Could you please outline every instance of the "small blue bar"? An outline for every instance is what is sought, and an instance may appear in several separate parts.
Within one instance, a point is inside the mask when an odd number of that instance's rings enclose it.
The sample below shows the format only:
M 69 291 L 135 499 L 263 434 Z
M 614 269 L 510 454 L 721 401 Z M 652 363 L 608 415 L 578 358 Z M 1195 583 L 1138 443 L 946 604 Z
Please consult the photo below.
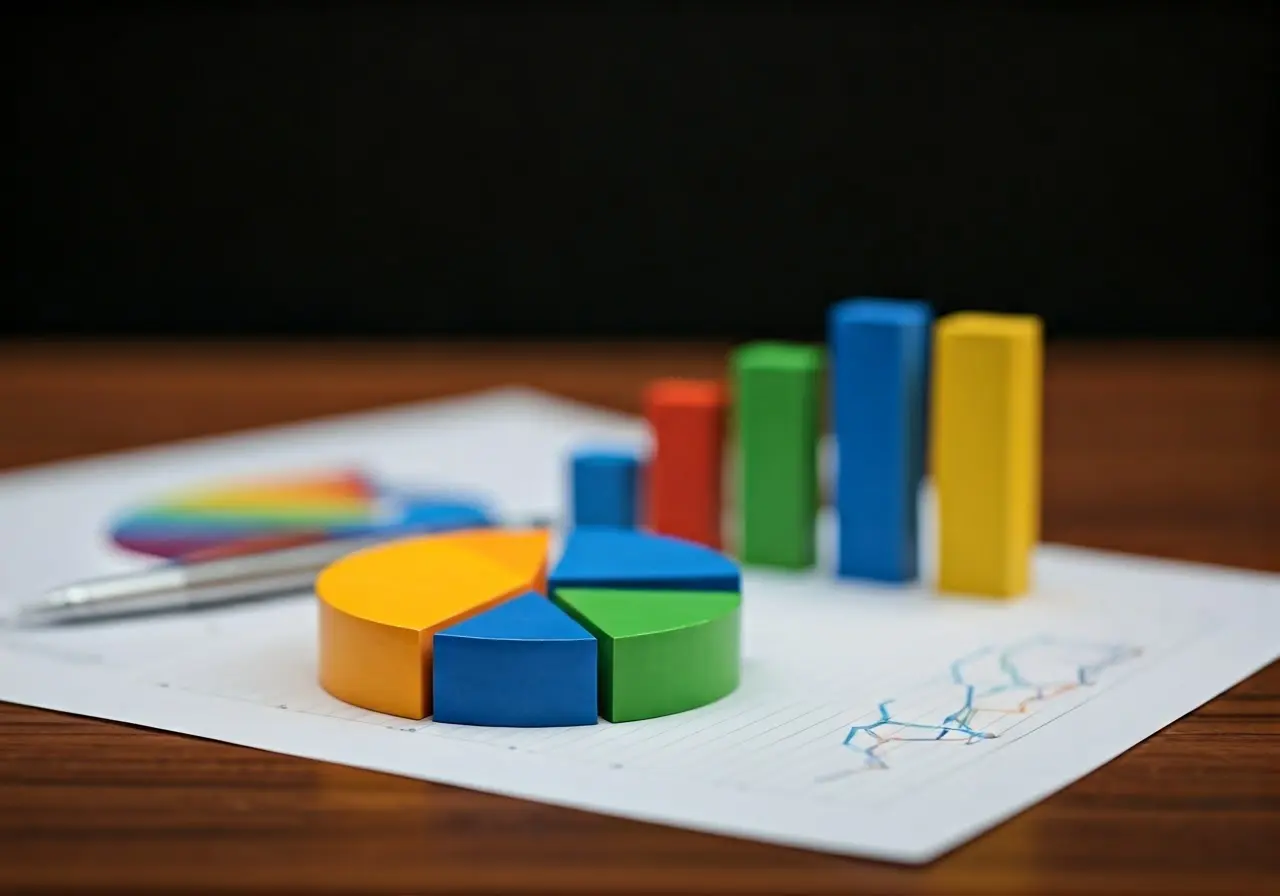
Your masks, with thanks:
M 637 510 L 640 461 L 637 452 L 620 449 L 583 448 L 574 452 L 571 461 L 571 477 L 573 525 L 628 529 L 636 528 L 638 520 Z
M 836 502 L 839 529 L 837 575 L 888 582 L 909 582 L 918 577 L 918 494 L 924 471 L 927 383 L 932 311 L 927 302 L 880 299 L 850 299 L 832 306 L 828 321 L 832 406 L 837 444 Z

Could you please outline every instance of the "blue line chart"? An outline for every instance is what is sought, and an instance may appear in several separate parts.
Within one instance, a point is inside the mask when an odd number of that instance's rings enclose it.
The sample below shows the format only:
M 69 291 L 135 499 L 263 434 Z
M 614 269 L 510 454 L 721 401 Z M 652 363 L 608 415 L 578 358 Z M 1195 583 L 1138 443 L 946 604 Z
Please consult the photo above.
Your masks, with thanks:
M 877 717 L 868 723 L 850 725 L 841 744 L 861 756 L 866 769 L 889 769 L 884 753 L 890 743 L 944 741 L 969 745 L 996 738 L 1000 733 L 991 729 L 1000 719 L 1028 715 L 1050 700 L 1096 684 L 1103 672 L 1141 655 L 1142 649 L 1126 645 L 1107 644 L 1042 635 L 1004 646 L 985 646 L 950 662 L 944 687 L 956 696 L 943 698 L 955 707 L 941 715 L 902 717 L 894 715 L 895 698 L 877 704 Z

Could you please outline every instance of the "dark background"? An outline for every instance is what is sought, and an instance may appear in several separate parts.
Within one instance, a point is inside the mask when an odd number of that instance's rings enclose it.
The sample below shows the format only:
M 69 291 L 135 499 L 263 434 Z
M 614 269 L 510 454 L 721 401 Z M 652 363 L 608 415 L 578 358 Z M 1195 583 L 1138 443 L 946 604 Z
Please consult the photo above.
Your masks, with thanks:
M 926 297 L 944 311 L 961 307 L 1041 312 L 1052 336 L 1250 337 L 1275 334 L 1274 3 L 1079 3 L 719 4 L 681 8 L 643 4 L 260 4 L 252 8 L 176 3 L 66 7 L 6 18 L 3 52 L 13 70 L 6 255 L 0 287 L 0 332 L 27 334 L 355 335 L 817 337 L 827 302 L 853 294 Z

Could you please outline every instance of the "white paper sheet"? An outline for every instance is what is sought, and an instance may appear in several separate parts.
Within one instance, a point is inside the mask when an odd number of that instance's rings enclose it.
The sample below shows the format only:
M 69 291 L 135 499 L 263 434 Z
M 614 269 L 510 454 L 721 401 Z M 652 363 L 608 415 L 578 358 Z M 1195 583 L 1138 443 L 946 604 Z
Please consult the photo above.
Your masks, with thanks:
M 935 596 L 926 588 L 875 588 L 834 581 L 827 571 L 793 574 L 748 571 L 745 580 L 743 685 L 713 706 L 660 720 L 567 729 L 490 729 L 407 721 L 350 707 L 330 698 L 316 684 L 314 604 L 307 596 L 172 616 L 33 631 L 0 628 L 0 699 L 191 734 L 286 753 L 657 822 L 816 849 L 911 863 L 929 861 L 1088 772 L 1280 656 L 1280 577 L 1045 545 L 1038 554 L 1036 593 L 1012 604 Z M 395 482 L 483 491 L 506 516 L 559 515 L 563 502 L 565 452 L 582 440 L 644 444 L 639 422 L 522 390 L 500 392 L 73 462 L 0 476 L 0 611 L 68 580 L 142 566 L 146 562 L 110 546 L 104 532 L 111 515 L 167 490 L 231 476 L 353 465 Z M 831 520 L 823 520 L 824 559 L 830 557 Z

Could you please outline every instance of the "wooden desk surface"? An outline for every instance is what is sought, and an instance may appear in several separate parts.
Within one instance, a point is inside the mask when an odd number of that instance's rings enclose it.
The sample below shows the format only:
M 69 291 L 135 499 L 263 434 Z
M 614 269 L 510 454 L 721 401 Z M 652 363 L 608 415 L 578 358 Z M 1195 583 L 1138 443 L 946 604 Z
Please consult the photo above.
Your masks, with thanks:
M 206 890 L 647 892 L 666 891 L 854 893 L 1242 892 L 1280 889 L 1280 665 L 1274 665 L 1083 780 L 930 867 L 906 869 L 652 826 L 0 703 L 0 891 L 94 889 L 126 892 Z M 505 382 L 521 382 L 614 408 L 635 410 L 640 383 L 659 374 L 711 375 L 722 369 L 722 346 L 101 346 L 0 344 L 0 468 L 453 393 Z M 1050 347 L 1046 380 L 1045 538 L 1054 541 L 1280 571 L 1280 366 L 1265 347 L 1116 345 Z

